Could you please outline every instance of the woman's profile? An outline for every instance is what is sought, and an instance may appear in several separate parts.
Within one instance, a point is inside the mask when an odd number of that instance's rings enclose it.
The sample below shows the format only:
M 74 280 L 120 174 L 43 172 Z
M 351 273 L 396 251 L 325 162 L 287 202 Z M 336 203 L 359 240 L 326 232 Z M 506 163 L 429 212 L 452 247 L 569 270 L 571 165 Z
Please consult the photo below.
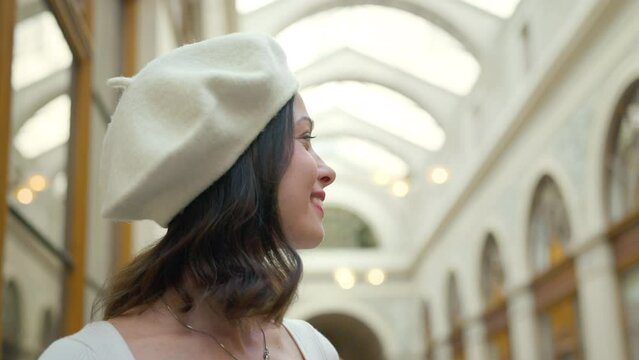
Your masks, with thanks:
M 313 123 L 298 92 L 298 83 L 288 67 L 283 51 L 269 35 L 237 33 L 183 46 L 151 62 L 132 78 L 116 78 L 110 83 L 123 91 L 104 139 L 101 167 L 104 216 L 117 220 L 151 219 L 167 229 L 166 235 L 144 251 L 110 280 L 98 304 L 105 318 L 87 325 L 77 333 L 56 341 L 40 356 L 41 360 L 106 359 L 116 360 L 209 359 L 339 359 L 336 351 L 328 341 L 305 321 L 283 318 L 295 296 L 302 272 L 302 262 L 296 250 L 318 246 L 325 232 L 322 228 L 324 188 L 334 182 L 335 174 L 314 151 L 311 144 Z

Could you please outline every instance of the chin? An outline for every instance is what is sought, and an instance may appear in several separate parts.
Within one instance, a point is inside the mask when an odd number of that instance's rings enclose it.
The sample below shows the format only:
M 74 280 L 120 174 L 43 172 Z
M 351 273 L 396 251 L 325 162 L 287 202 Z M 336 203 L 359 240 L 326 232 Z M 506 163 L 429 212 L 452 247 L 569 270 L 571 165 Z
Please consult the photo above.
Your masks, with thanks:
M 324 236 L 323 230 L 322 233 L 317 235 L 311 236 L 307 236 L 299 240 L 292 241 L 293 247 L 298 250 L 304 250 L 311 249 L 315 248 L 320 245 L 323 240 Z

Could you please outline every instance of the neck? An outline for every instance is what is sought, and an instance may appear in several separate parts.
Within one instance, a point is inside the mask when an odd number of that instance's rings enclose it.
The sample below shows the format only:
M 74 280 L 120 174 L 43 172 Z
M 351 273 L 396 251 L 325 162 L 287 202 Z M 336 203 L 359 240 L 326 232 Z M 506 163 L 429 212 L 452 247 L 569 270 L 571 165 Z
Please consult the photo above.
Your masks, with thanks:
M 195 300 L 192 308 L 186 312 L 181 311 L 185 304 L 175 290 L 169 290 L 163 297 L 156 308 L 172 318 L 177 331 L 200 334 L 192 334 L 201 337 L 203 332 L 214 338 L 234 353 L 245 352 L 253 352 L 262 353 L 264 346 L 264 341 L 262 329 L 267 327 L 263 320 L 251 318 L 235 321 L 227 319 L 223 314 L 221 307 L 202 299 L 202 294 L 191 292 Z M 187 325 L 196 331 L 187 329 Z

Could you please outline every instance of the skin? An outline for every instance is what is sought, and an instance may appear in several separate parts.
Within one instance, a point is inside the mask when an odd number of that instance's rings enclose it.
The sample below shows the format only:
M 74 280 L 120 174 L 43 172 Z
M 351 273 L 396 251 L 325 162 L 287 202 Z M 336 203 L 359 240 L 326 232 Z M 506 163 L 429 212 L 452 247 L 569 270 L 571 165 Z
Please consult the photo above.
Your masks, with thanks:
M 278 188 L 278 203 L 280 215 L 280 221 L 286 238 L 293 244 L 296 249 L 307 249 L 317 247 L 324 237 L 322 221 L 324 214 L 322 204 L 325 195 L 323 189 L 334 181 L 336 175 L 332 168 L 326 165 L 312 147 L 311 142 L 313 123 L 309 116 L 301 97 L 297 95 L 294 100 L 294 134 L 295 138 L 294 149 L 290 163 L 283 176 Z
M 285 236 L 297 250 L 317 247 L 324 237 L 322 200 L 323 202 L 323 189 L 334 181 L 335 173 L 314 151 L 311 145 L 311 135 L 313 123 L 308 114 L 302 99 L 298 93 L 294 100 L 294 148 L 291 161 L 278 188 L 278 203 L 280 219 Z M 140 314 L 129 314 L 108 320 L 125 340 L 136 360 L 189 360 L 232 359 L 212 338 L 189 330 L 179 323 L 168 310 L 165 303 L 177 310 L 180 305 L 179 296 L 172 291 L 168 291 L 162 299 Z M 268 346 L 272 359 L 300 360 L 304 359 L 297 345 L 285 327 L 248 318 L 241 326 L 228 322 L 214 307 L 203 304 L 180 316 L 181 323 L 190 324 L 194 328 L 211 334 L 239 359 L 261 359 L 263 351 L 263 340 L 260 328 L 264 330 Z M 199 291 L 186 285 L 190 293 L 197 295 Z

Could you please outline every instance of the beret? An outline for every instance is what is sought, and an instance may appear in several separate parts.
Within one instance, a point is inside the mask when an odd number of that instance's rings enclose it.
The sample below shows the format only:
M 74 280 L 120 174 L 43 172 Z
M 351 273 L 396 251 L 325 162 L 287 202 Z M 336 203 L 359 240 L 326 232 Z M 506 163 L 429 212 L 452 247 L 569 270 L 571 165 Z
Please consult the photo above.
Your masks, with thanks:
M 298 82 L 288 67 L 283 49 L 268 35 L 256 33 L 235 33 L 180 47 L 152 61 L 132 78 L 114 78 L 109 81 L 110 85 L 123 90 L 104 137 L 100 166 L 100 175 L 103 199 L 102 213 L 105 217 L 122 221 L 149 219 L 166 228 L 170 220 L 231 167 L 274 116 L 298 91 Z

